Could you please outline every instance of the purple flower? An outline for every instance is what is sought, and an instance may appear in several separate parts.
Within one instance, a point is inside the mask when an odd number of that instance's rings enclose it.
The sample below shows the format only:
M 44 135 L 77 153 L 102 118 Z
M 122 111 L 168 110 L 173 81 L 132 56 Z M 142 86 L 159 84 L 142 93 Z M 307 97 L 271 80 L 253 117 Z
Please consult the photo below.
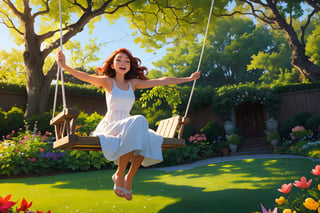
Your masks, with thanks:
M 50 152 L 41 152 L 40 154 L 40 158 L 45 159 L 51 159 L 55 161 L 59 159 L 60 157 L 64 156 L 64 153 Z

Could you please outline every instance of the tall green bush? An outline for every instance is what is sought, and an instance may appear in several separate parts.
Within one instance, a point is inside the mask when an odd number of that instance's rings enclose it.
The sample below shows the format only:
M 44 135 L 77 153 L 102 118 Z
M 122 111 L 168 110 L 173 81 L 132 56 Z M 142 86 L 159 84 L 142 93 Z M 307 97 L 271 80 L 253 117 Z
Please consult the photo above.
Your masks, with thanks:
M 92 131 L 94 131 L 97 126 L 102 119 L 104 117 L 95 112 L 90 115 L 90 117 L 87 113 L 83 112 L 80 112 L 80 113 L 77 120 L 77 132 L 78 132 L 82 135 L 90 135 Z
M 6 123 L 5 116 L 6 118 L 6 113 L 2 111 L 1 107 L 0 110 L 0 136 L 5 135 L 7 133 L 6 130 L 7 129 L 6 127 Z
M 314 115 L 310 117 L 309 117 L 307 121 L 306 122 L 306 128 L 312 130 L 313 130 L 317 129 L 320 125 L 320 115 Z
M 46 112 L 42 114 L 34 115 L 28 118 L 26 118 L 26 120 L 29 126 L 32 127 L 37 126 L 37 130 L 43 132 L 41 133 L 45 133 L 47 131 L 52 132 L 54 131 L 54 127 L 50 125 L 50 121 L 52 117 L 52 111 L 50 112 Z
M 294 116 L 302 125 L 302 126 L 306 127 L 306 122 L 312 115 L 312 113 L 308 112 L 299 112 Z
M 209 121 L 201 130 L 200 129 L 201 133 L 205 134 L 208 140 L 208 141 L 212 142 L 212 141 L 217 139 L 218 137 L 223 135 L 222 132 L 222 130 L 218 123 L 214 121 Z
M 297 118 L 293 117 L 291 117 L 284 120 L 284 121 L 280 123 L 279 129 L 279 133 L 281 137 L 281 138 L 285 138 L 289 137 L 289 135 L 293 127 L 294 128 L 296 126 L 300 126 L 302 125 L 301 120 L 300 122 Z
M 24 114 L 23 110 L 17 107 L 12 107 L 11 110 L 8 111 L 6 117 L 6 122 L 7 128 L 9 128 L 16 131 L 24 126 Z

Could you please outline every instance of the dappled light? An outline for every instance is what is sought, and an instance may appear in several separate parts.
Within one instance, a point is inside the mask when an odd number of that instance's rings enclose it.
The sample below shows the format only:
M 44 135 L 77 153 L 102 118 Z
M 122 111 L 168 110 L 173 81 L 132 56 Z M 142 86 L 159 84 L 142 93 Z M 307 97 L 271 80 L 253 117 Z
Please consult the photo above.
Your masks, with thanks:
M 263 203 L 266 207 L 274 206 L 274 199 L 281 194 L 277 190 L 284 183 L 299 179 L 301 175 L 308 175 L 317 163 L 306 159 L 269 159 L 253 159 L 211 164 L 191 169 L 168 172 L 157 170 L 143 169 L 137 173 L 136 182 L 133 187 L 133 200 L 129 202 L 114 195 L 111 178 L 112 170 L 106 170 L 74 173 L 51 176 L 30 178 L 4 179 L 0 180 L 1 192 L 14 194 L 13 199 L 17 200 L 24 197 L 29 201 L 35 201 L 36 208 L 43 209 L 50 209 L 54 212 L 100 212 L 103 208 L 116 212 L 126 211 L 133 212 L 209 212 L 215 209 L 219 212 L 236 212 L 239 208 L 245 212 L 250 212 L 260 209 L 259 202 Z M 231 206 L 229 200 L 233 201 Z

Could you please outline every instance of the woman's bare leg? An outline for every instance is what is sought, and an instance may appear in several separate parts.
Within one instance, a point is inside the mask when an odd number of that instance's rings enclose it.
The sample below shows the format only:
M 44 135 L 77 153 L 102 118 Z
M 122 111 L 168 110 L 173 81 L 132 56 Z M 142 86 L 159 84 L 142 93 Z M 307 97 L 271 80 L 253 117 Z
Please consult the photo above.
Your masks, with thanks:
M 123 189 L 125 184 L 125 179 L 124 181 L 125 173 L 126 169 L 129 162 L 133 155 L 133 151 L 129 153 L 125 154 L 119 158 L 118 167 L 115 173 L 112 177 L 112 179 L 115 183 L 115 187 L 114 190 L 117 195 L 121 197 L 124 197 L 125 194 Z
M 132 184 L 134 177 L 136 173 L 140 167 L 142 162 L 144 159 L 144 157 L 140 155 L 135 155 L 137 156 L 132 156 L 131 160 L 132 159 L 130 168 L 126 176 L 125 177 L 125 182 L 124 187 L 127 193 L 126 192 L 125 197 L 127 200 L 131 200 L 132 198 Z

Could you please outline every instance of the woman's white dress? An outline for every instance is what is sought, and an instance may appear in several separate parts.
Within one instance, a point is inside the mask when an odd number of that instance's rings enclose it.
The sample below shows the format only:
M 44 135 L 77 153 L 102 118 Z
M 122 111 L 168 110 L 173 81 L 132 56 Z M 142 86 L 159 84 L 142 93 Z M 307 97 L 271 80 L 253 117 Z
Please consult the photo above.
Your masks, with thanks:
M 142 165 L 147 167 L 160 162 L 163 160 L 161 147 L 163 142 L 163 137 L 156 134 L 153 130 L 149 129 L 148 122 L 144 117 L 140 115 L 130 116 L 130 112 L 135 100 L 135 96 L 129 81 L 129 89 L 125 90 L 119 89 L 113 80 L 113 88 L 111 92 L 106 94 L 106 99 L 108 111 L 105 116 L 98 125 L 93 135 L 99 136 L 102 150 L 105 157 L 116 164 L 118 164 L 119 157 L 134 150 L 134 155 L 142 155 L 144 158 Z

